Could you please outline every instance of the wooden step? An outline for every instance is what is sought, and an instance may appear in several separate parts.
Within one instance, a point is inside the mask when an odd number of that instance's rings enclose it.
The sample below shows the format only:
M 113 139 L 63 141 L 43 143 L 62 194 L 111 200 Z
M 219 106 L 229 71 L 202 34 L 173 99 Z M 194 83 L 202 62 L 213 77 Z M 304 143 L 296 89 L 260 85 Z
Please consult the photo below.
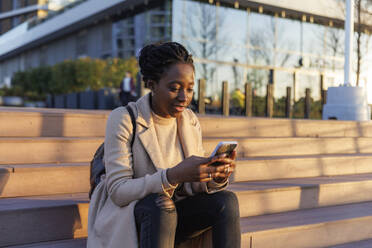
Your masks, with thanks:
M 14 108 L 0 107 L 0 137 L 95 137 L 104 136 L 107 117 L 110 111 L 92 110 L 77 110 L 55 109 Z
M 229 189 L 237 193 L 239 198 L 242 216 L 249 216 L 262 214 L 275 213 L 282 211 L 289 211 L 298 209 L 358 202 L 359 201 L 372 201 L 372 195 L 363 193 L 372 189 L 372 174 L 366 174 L 325 177 L 295 178 L 291 179 L 256 181 L 231 183 Z M 24 165 L 13 165 L 0 168 L 0 198 L 32 196 L 53 194 L 82 193 L 88 192 L 90 188 L 89 179 L 89 163 L 72 163 L 68 164 L 50 165 L 46 164 Z M 242 173 L 238 169 L 236 173 Z
M 204 138 L 203 143 L 207 154 L 211 153 L 219 141 L 226 140 L 236 140 L 239 142 L 238 149 L 238 157 L 257 157 L 255 158 L 286 156 L 322 155 L 331 154 L 372 154 L 372 138 L 224 138 Z M 91 160 L 95 151 L 104 139 L 101 137 L 68 138 L 62 137 L 57 138 L 51 137 L 36 137 L 32 138 L 0 138 L 0 164 L 58 163 L 79 162 L 87 162 Z
M 237 137 L 241 136 L 250 137 L 372 137 L 372 123 L 368 122 L 342 121 L 310 120 L 296 120 L 290 119 L 268 118 L 225 117 L 218 115 L 198 115 L 202 129 L 204 137 Z M 33 108 L 18 108 L 0 107 L 0 137 L 91 137 L 104 136 L 105 130 L 105 124 L 110 111 L 94 110 L 49 109 Z
M 251 216 L 303 209 L 345 204 L 368 201 L 372 201 L 372 195 L 364 193 L 372 190 L 372 174 L 360 174 L 356 175 L 325 177 L 300 178 L 263 181 L 243 182 L 231 183 L 228 189 L 236 193 L 239 200 L 241 216 Z M 1 198 L 38 195 L 57 194 L 88 192 L 90 187 L 88 166 L 78 165 L 63 165 L 62 168 L 53 167 L 49 168 L 45 167 L 39 167 L 35 172 L 28 168 L 23 170 L 18 170 L 21 175 L 10 180 L 12 182 L 2 188 Z M 72 177 L 58 177 L 59 172 L 63 175 L 67 175 L 71 172 Z M 53 177 L 47 178 L 48 172 Z M 29 175 L 23 175 L 29 173 Z
M 371 248 L 372 246 L 372 239 L 367 239 L 369 240 L 365 240 L 354 242 L 349 243 L 345 244 L 338 245 L 327 247 L 330 248 Z
M 44 242 L 28 244 L 24 245 L 8 246 L 8 248 L 86 248 L 86 238 L 79 238 L 81 239 L 76 239 L 66 240 L 56 241 Z
M 59 163 L 82 162 L 86 162 L 91 161 L 96 150 L 103 141 L 103 138 L 98 137 L 88 138 L 43 138 L 0 138 L 0 164 L 21 164 L 44 163 Z
M 238 159 L 237 162 L 236 172 L 231 176 L 235 182 L 244 181 L 269 180 L 277 179 L 326 176 L 346 175 L 351 174 L 372 173 L 372 154 L 341 154 L 337 155 L 318 155 L 296 156 L 269 157 L 259 158 L 248 158 Z
M 236 171 L 232 176 L 231 180 L 236 182 L 266 180 L 313 177 L 346 175 L 372 173 L 372 155 L 357 154 L 359 155 L 319 156 L 306 156 L 282 158 L 246 159 L 237 161 Z M 87 161 L 80 163 L 37 164 L 16 164 L 0 165 L 0 198 L 10 197 L 40 195 L 88 192 L 90 187 L 89 182 L 90 165 Z
M 295 211 L 275 214 L 241 218 L 242 236 L 242 247 L 266 248 L 271 247 L 279 248 L 284 247 L 322 247 L 358 241 L 372 238 L 372 202 L 361 203 Z M 0 237 L 1 235 L 0 246 L 20 245 L 25 244 L 86 237 L 86 232 L 88 205 L 86 195 L 70 195 L 5 199 L 0 199 Z
M 233 183 L 229 185 L 228 189 L 236 193 L 239 199 L 240 213 L 241 217 L 253 216 L 291 211 L 314 208 L 338 205 L 362 202 L 372 201 L 372 195 L 365 192 L 372 192 L 372 174 L 362 174 L 358 175 L 354 175 L 327 177 L 301 178 L 276 180 L 249 182 L 245 182 Z
M 325 120 L 284 119 L 276 118 L 262 118 L 230 117 L 226 117 L 215 115 L 204 115 L 199 117 L 204 137 L 238 137 L 242 136 L 249 137 L 372 137 L 372 122 L 341 121 Z
M 0 199 L 0 247 L 13 245 L 17 245 L 48 241 L 70 239 L 86 237 L 87 233 L 88 201 L 87 194 L 75 194 L 73 195 L 66 195 L 46 196 L 32 197 L 14 198 Z
M 60 164 L 42 164 L 16 165 L 0 166 L 0 198 L 24 196 L 46 195 L 75 193 L 84 193 L 88 192 L 90 188 L 89 179 L 90 167 L 89 163 L 64 163 Z
M 324 247 L 353 242 L 372 238 L 372 202 L 345 205 L 303 210 L 269 215 L 241 218 L 242 236 L 242 247 L 261 248 L 266 248 L 271 247 L 280 248 L 297 247 L 295 248 Z
M 295 138 L 252 138 L 242 137 L 240 138 L 233 137 L 229 138 L 204 138 L 203 143 L 204 147 L 208 154 L 212 151 L 218 142 L 224 140 L 229 141 L 234 140 L 238 141 L 238 147 L 237 149 L 239 157 L 261 157 L 284 156 L 324 155 L 327 154 L 339 154 L 372 153 L 372 138 L 367 138 L 363 137 L 359 138 L 301 138 L 303 137 Z

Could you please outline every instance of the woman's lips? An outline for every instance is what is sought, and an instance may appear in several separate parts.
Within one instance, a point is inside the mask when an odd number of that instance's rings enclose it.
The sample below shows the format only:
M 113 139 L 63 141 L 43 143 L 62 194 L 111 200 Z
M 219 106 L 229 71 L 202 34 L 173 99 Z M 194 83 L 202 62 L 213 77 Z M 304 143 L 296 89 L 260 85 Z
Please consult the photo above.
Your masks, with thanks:
M 173 107 L 177 110 L 176 111 L 180 112 L 185 111 L 183 110 L 187 107 L 183 106 L 177 105 Z

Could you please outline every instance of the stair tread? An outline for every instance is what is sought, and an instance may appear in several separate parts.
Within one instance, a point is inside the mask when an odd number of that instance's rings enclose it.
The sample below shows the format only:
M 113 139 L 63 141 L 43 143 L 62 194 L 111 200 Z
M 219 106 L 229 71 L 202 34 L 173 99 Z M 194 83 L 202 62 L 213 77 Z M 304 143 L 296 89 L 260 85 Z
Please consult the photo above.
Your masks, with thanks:
M 357 174 L 334 176 L 308 177 L 304 178 L 279 179 L 275 180 L 252 181 L 246 182 L 236 182 L 229 185 L 229 189 L 237 192 L 242 191 L 252 191 L 261 190 L 276 189 L 306 187 L 317 187 L 320 185 L 325 185 L 341 183 L 352 183 L 357 182 L 372 181 L 372 173 L 365 173 L 363 174 Z
M 204 139 L 221 141 L 224 140 L 232 140 L 230 139 L 237 140 L 250 140 L 266 142 L 272 140 L 270 141 L 287 140 L 341 140 L 348 140 L 365 139 L 367 140 L 372 139 L 372 137 L 363 137 L 365 136 L 352 137 L 336 136 L 326 137 L 320 136 L 322 137 L 316 137 L 308 136 L 306 137 L 302 136 L 298 136 L 278 137 L 261 137 L 241 136 L 222 137 L 220 136 L 206 136 L 208 137 L 204 137 Z
M 368 240 L 363 240 L 355 242 L 354 242 L 343 244 L 327 247 L 330 248 L 371 248 L 372 246 L 372 239 L 366 239 Z
M 29 209 L 49 207 L 77 204 L 85 203 L 89 203 L 88 193 L 75 193 L 73 194 L 50 195 L 36 196 L 26 197 L 4 198 L 0 199 L 0 211 L 7 211 L 25 209 Z
M 365 202 L 361 203 L 358 203 L 318 208 L 293 211 L 281 213 L 248 217 L 241 218 L 241 227 L 243 233 L 249 233 L 269 231 L 287 228 L 305 228 L 311 225 L 316 225 L 328 222 L 345 221 L 366 217 L 372 217 L 372 202 Z
M 302 140 L 307 141 L 316 140 L 314 141 L 321 140 L 343 140 L 347 141 L 358 140 L 371 140 L 372 137 L 203 137 L 203 140 L 217 142 L 222 141 L 233 140 L 242 141 L 246 140 L 252 142 L 277 142 L 281 140 L 286 141 L 300 141 Z M 41 136 L 35 137 L 11 137 L 1 136 L 0 141 L 21 141 L 54 140 L 77 140 L 102 139 L 103 136 L 93 136 L 85 137 L 87 136 L 77 137 L 39 137 Z M 303 156 L 309 156 L 308 154 Z M 295 156 L 300 156 L 299 154 Z
M 356 139 L 365 140 L 371 140 L 372 137 L 248 137 L 250 136 L 244 137 L 203 137 L 203 140 L 212 141 L 216 141 L 216 142 L 220 141 L 229 140 L 237 140 L 238 142 L 243 140 L 247 140 L 251 142 L 278 142 L 279 140 L 288 141 L 293 141 L 291 140 L 297 141 L 306 140 L 304 141 L 315 140 L 358 140 Z M 8 137 L 0 137 L 0 141 L 12 140 L 16 141 L 19 140 L 23 141 L 24 140 L 28 141 L 29 140 L 77 140 L 81 139 L 85 140 L 90 139 L 97 139 L 102 138 L 101 136 L 81 137 Z
M 357 157 L 355 158 L 364 157 L 372 157 L 372 153 L 351 153 L 353 154 L 347 153 L 343 154 L 339 154 L 335 153 L 337 154 L 317 154 L 297 155 L 287 155 L 275 156 L 255 157 L 239 157 L 238 156 L 237 161 L 242 163 L 245 162 L 253 161 L 276 160 L 285 160 L 306 159 L 316 159 L 320 158 L 325 159 L 333 159 L 346 158 L 350 158 Z
M 68 168 L 75 167 L 83 167 L 90 166 L 90 162 L 75 162 L 71 163 L 46 163 L 42 164 L 38 163 L 34 164 L 18 164 L 0 165 L 0 174 L 2 170 L 7 170 L 7 171 L 11 173 L 11 172 L 15 173 L 17 172 L 30 171 L 44 169 Z
M 39 113 L 51 115 L 56 114 L 64 114 L 62 115 L 71 114 L 77 114 L 92 115 L 96 117 L 100 116 L 101 115 L 107 115 L 112 111 L 108 110 L 93 110 L 73 109 L 68 109 L 48 108 L 34 108 L 14 107 L 4 107 L 0 106 L 0 114 L 4 114 L 5 116 L 10 113 L 18 114 L 23 113 L 28 113 L 37 114 Z
M 316 187 L 334 184 L 347 183 L 352 183 L 372 181 L 372 173 L 363 173 L 361 174 L 340 175 L 332 176 L 306 177 L 300 178 L 277 179 L 254 181 L 248 181 L 234 182 L 229 185 L 229 189 L 236 192 L 244 192 L 264 190 L 283 190 L 297 188 L 303 188 Z M 12 173 L 34 171 L 38 170 L 72 169 L 77 168 L 77 169 L 89 167 L 90 166 L 89 162 L 84 162 L 80 163 L 72 163 L 50 164 L 28 164 L 6 165 L 0 165 L 0 174 L 5 172 Z
M 279 190 L 296 189 L 310 187 L 315 187 L 344 183 L 355 183 L 368 181 L 372 181 L 372 173 L 367 173 L 365 174 L 359 174 L 338 176 L 322 177 L 301 178 L 287 179 L 273 180 L 231 183 L 228 187 L 228 189 L 237 193 L 248 192 Z M 27 203 L 33 207 L 42 206 L 44 202 L 54 205 L 58 203 L 66 204 L 86 202 L 88 201 L 87 193 L 76 193 L 72 194 L 49 195 L 45 196 L 32 196 L 24 197 L 6 198 L 0 199 L 0 210 L 4 210 L 19 205 L 26 207 L 23 203 Z
M 67 142 L 65 141 L 75 142 L 81 140 L 81 141 L 96 140 L 103 140 L 104 137 L 0 137 L 0 142 L 1 142 L 5 143 L 10 141 L 13 142 L 23 142 L 27 143 L 34 142 L 56 141 L 62 141 Z
M 82 239 L 75 239 L 65 240 L 55 241 L 36 243 L 28 244 L 24 245 L 8 246 L 8 248 L 82 248 L 86 247 L 86 239 L 84 238 L 80 238 Z
M 363 202 L 361 203 L 357 203 L 309 209 L 300 210 L 266 215 L 247 217 L 241 218 L 241 222 L 244 232 L 249 232 L 258 231 L 281 228 L 295 226 L 301 226 L 325 222 L 364 217 L 367 216 L 372 216 L 372 202 Z M 77 193 L 73 194 L 54 195 L 26 197 L 8 198 L 0 199 L 0 211 L 37 208 L 59 206 L 84 203 L 85 204 L 89 203 L 88 193 Z

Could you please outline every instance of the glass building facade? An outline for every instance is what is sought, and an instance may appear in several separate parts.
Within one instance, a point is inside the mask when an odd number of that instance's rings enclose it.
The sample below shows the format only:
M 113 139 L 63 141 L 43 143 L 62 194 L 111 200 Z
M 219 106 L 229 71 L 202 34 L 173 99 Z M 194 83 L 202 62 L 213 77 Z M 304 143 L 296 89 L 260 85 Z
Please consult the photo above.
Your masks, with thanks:
M 285 96 L 287 86 L 292 87 L 292 96 L 297 100 L 305 96 L 305 88 L 310 88 L 312 98 L 316 101 L 320 99 L 321 93 L 321 80 L 324 89 L 331 86 L 337 86 L 343 83 L 343 73 L 344 29 L 334 28 L 331 21 L 328 25 L 320 25 L 315 23 L 313 18 L 305 15 L 298 19 L 288 18 L 285 12 L 266 14 L 260 9 L 253 11 L 249 8 L 243 9 L 235 5 L 223 6 L 213 1 L 205 2 L 190 0 L 173 0 L 172 21 L 172 40 L 182 43 L 193 53 L 196 63 L 196 78 L 203 78 L 207 79 L 206 95 L 214 99 L 220 99 L 222 81 L 228 81 L 230 89 L 238 88 L 244 91 L 244 85 L 247 81 L 252 84 L 256 95 L 264 96 L 266 92 L 266 86 L 269 82 L 274 84 L 274 97 L 278 99 Z M 372 90 L 368 69 L 371 65 L 372 58 L 370 36 L 362 33 L 362 55 L 360 81 L 359 85 Z
M 162 41 L 168 41 L 172 39 L 171 30 L 172 26 L 171 22 L 172 10 L 172 1 L 168 0 L 164 1 L 158 6 L 119 21 L 113 23 L 113 40 L 112 53 L 114 57 L 126 58 L 128 57 L 135 56 L 142 47 L 147 44 Z

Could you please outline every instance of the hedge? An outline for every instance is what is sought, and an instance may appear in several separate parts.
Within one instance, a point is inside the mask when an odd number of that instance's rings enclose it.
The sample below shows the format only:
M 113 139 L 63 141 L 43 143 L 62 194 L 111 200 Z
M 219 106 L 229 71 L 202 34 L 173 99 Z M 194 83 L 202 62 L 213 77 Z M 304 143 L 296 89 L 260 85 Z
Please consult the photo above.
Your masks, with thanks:
M 125 75 L 125 71 L 130 71 L 133 75 L 137 75 L 138 69 L 137 60 L 133 57 L 125 60 L 117 58 L 105 60 L 100 59 L 84 58 L 73 60 L 67 60 L 52 66 L 39 67 L 20 72 L 16 72 L 12 78 L 12 88 L 2 88 L 2 95 L 16 95 L 24 97 L 27 100 L 44 100 L 47 94 L 63 94 L 82 91 L 87 89 L 96 90 L 106 87 L 119 87 L 121 81 Z

